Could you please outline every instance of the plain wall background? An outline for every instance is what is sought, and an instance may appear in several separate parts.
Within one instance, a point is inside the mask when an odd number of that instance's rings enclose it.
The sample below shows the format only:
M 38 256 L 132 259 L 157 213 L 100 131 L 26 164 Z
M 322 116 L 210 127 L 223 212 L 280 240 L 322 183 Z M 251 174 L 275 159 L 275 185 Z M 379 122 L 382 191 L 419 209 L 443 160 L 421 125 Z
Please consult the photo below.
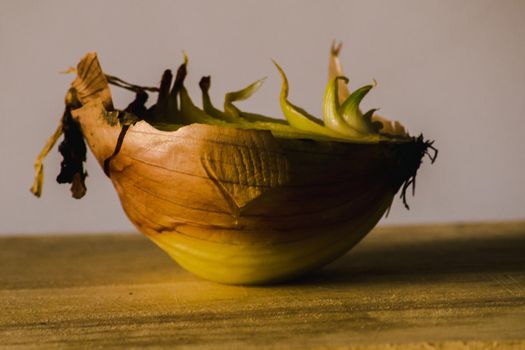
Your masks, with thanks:
M 282 117 L 277 100 L 281 80 L 269 60 L 274 57 L 285 68 L 291 82 L 291 101 L 319 116 L 326 79 L 328 51 L 333 38 L 345 42 L 341 58 L 352 87 L 365 84 L 376 78 L 379 84 L 365 100 L 364 107 L 380 107 L 382 115 L 399 120 L 413 132 L 435 140 L 441 155 L 434 166 L 425 161 L 418 175 L 416 197 L 410 199 L 412 210 L 406 211 L 397 199 L 390 214 L 381 224 L 520 219 L 525 219 L 525 27 L 525 0 L 480 1 L 252 1 L 2 1 L 0 5 L 0 234 L 84 232 L 133 230 L 122 210 L 111 184 L 89 154 L 86 198 L 79 201 L 70 198 L 69 186 L 54 183 L 60 160 L 55 148 L 45 162 L 46 180 L 42 199 L 36 199 L 28 192 L 33 179 L 33 160 L 56 126 L 63 110 L 63 97 L 73 76 L 58 74 L 76 63 L 88 51 L 97 50 L 104 70 L 131 82 L 146 85 L 156 85 L 164 68 L 175 68 L 180 64 L 182 49 L 190 55 L 190 73 L 187 83 L 195 101 L 201 101 L 197 83 L 201 75 L 212 74 L 212 97 L 219 106 L 224 92 L 237 89 L 258 78 L 268 76 L 265 86 L 240 108 Z M 113 90 L 117 105 L 123 107 L 132 99 L 128 93 Z

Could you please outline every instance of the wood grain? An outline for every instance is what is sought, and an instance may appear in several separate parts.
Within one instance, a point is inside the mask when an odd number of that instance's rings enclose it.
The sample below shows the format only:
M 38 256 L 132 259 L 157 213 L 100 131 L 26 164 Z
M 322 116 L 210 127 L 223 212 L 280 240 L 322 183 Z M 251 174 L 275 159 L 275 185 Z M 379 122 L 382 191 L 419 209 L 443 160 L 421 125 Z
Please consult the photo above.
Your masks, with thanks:
M 199 280 L 183 270 L 144 237 L 137 234 L 40 237 L 7 237 L 0 240 L 0 348 L 94 348 L 99 347 L 130 348 L 136 347 L 206 349 L 250 349 L 255 348 L 290 349 L 524 349 L 525 342 L 525 222 L 397 227 L 378 227 L 346 257 L 305 278 L 288 283 L 265 287 L 233 287 Z

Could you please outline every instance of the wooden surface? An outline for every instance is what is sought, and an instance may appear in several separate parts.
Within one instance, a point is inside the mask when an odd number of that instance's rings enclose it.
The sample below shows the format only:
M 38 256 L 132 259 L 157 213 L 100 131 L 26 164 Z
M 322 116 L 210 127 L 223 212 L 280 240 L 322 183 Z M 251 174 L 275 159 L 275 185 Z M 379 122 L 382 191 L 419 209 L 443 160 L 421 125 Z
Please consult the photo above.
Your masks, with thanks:
M 137 234 L 48 237 L 0 237 L 0 348 L 85 348 L 106 347 L 131 348 L 140 346 L 227 349 L 273 348 L 364 349 L 380 348 L 399 349 L 525 349 L 525 222 L 514 223 L 378 228 L 345 257 L 308 277 L 285 284 L 263 287 L 238 287 L 221 285 L 200 280 L 183 271 L 147 239 Z

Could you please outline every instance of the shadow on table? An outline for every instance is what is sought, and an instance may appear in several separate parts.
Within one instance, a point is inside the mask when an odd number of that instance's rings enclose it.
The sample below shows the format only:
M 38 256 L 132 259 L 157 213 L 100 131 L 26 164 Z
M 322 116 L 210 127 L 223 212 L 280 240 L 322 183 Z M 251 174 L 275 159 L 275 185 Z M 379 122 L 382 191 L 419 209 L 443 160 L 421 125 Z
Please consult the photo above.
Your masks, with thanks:
M 516 235 L 508 237 L 494 238 L 451 239 L 420 242 L 401 242 L 390 245 L 387 240 L 383 243 L 367 244 L 366 240 L 348 254 L 323 269 L 289 283 L 295 285 L 331 283 L 373 283 L 418 281 L 425 280 L 440 280 L 469 275 L 525 271 L 525 235 Z

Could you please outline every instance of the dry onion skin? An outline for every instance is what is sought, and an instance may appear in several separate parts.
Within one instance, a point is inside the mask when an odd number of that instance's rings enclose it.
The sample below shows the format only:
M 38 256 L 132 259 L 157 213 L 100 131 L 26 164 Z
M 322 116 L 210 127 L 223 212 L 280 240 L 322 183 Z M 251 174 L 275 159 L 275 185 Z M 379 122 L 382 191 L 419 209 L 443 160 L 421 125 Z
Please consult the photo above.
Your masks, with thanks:
M 145 87 L 132 84 L 102 72 L 96 53 L 88 53 L 73 70 L 77 75 L 67 93 L 64 113 L 59 125 L 35 162 L 36 179 L 31 190 L 37 196 L 41 195 L 43 179 L 43 159 L 63 133 L 64 137 L 59 149 L 64 158 L 57 181 L 71 184 L 72 197 L 81 198 L 86 192 L 84 162 L 86 158 L 86 143 L 115 187 L 124 210 L 133 224 L 184 268 L 203 278 L 227 284 L 264 284 L 293 278 L 329 263 L 347 252 L 371 230 L 390 207 L 397 191 L 407 207 L 406 190 L 414 187 L 416 174 L 425 154 L 434 162 L 438 151 L 423 136 L 411 137 L 402 125 L 375 114 L 375 109 L 365 112 L 360 110 L 360 102 L 374 86 L 375 81 L 350 93 L 338 56 L 341 47 L 333 44 L 330 56 L 329 77 L 323 103 L 323 119 L 319 120 L 288 100 L 289 83 L 284 70 L 274 61 L 283 82 L 279 99 L 285 119 L 281 120 L 240 110 L 235 103 L 250 97 L 264 82 L 260 79 L 243 89 L 225 94 L 223 110 L 216 108 L 209 97 L 211 77 L 203 77 L 199 84 L 202 91 L 202 108 L 195 105 L 184 86 L 188 65 L 187 56 L 174 77 L 170 69 L 164 72 L 159 87 Z M 133 91 L 136 98 L 124 109 L 114 108 L 109 84 Z M 149 93 L 157 95 L 156 103 L 146 108 Z

